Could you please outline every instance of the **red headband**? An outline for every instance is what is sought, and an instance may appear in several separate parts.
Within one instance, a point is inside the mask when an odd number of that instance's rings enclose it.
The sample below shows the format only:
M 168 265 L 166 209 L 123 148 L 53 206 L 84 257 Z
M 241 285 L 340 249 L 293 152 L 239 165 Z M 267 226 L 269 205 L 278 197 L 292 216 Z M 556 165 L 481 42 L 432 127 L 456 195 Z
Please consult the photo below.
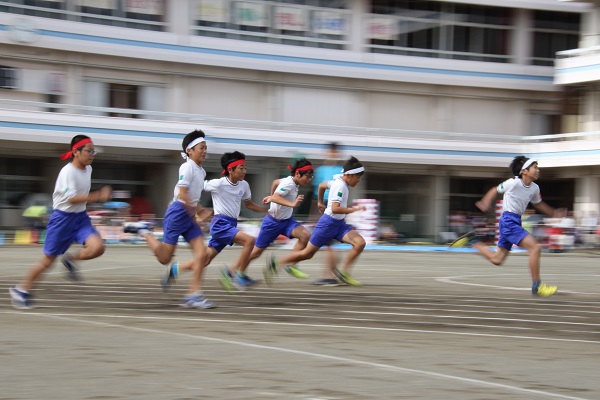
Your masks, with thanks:
M 92 143 L 92 140 L 89 138 L 85 138 L 75 143 L 72 147 L 71 151 L 64 153 L 60 156 L 61 160 L 65 160 L 73 157 L 73 151 L 74 151 L 78 148 L 82 147 L 89 143 Z
M 226 175 L 229 168 L 233 168 L 237 166 L 242 164 L 246 164 L 246 160 L 242 159 L 240 159 L 227 164 L 226 168 L 222 173 L 222 175 Z
M 312 165 L 305 165 L 305 166 L 298 168 L 295 170 L 296 172 L 301 171 L 309 171 L 313 170 Z M 293 170 L 293 168 L 289 165 L 286 167 L 290 170 Z

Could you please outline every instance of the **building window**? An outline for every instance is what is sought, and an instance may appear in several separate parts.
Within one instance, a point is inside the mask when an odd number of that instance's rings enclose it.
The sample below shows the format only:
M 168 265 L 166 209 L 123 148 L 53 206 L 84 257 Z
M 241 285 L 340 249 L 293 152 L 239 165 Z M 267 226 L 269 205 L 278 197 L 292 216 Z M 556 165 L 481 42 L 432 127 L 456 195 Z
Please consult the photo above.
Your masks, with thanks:
M 192 4 L 194 17 L 194 30 L 196 35 L 231 39 L 333 49 L 344 49 L 349 43 L 351 13 L 347 8 L 348 0 L 276 0 L 268 2 L 261 1 L 221 0 L 195 0 Z
M 532 65 L 553 66 L 556 52 L 577 48 L 579 40 L 580 21 L 581 17 L 576 13 L 571 13 L 544 11 L 535 11 L 533 25 L 533 46 Z
M 148 115 L 142 111 L 156 112 L 160 112 L 164 111 L 164 87 L 157 85 L 153 86 L 149 85 L 140 85 L 133 82 L 120 82 L 118 83 L 107 81 L 101 78 L 89 78 L 84 81 L 83 104 L 88 107 L 85 112 L 87 115 L 98 115 L 127 118 L 146 118 L 159 119 L 164 118 L 159 114 Z M 127 110 L 135 111 L 139 109 L 139 112 L 127 112 Z M 111 108 L 120 110 L 110 110 Z
M 135 110 L 139 109 L 139 104 L 138 97 L 139 87 L 134 85 L 118 84 L 110 83 L 109 86 L 109 108 L 126 109 L 130 109 Z M 139 118 L 139 114 L 135 114 L 120 112 L 110 112 L 109 116 L 115 117 L 132 118 Z
M 373 0 L 371 14 L 366 14 L 364 22 L 369 42 L 368 46 L 369 52 L 403 55 L 506 63 L 510 61 L 508 41 L 512 30 L 513 11 L 508 8 L 459 4 L 431 1 L 407 1 Z
M 48 18 L 60 19 L 97 24 L 157 31 L 165 31 L 165 0 L 12 0 L 10 5 L 0 5 L 0 12 L 4 12 Z
M 0 89 L 16 89 L 18 85 L 18 80 L 17 71 L 15 68 L 7 67 L 0 66 Z
M 42 163 L 40 159 L 14 158 L 6 158 L 0 157 L 0 207 L 15 207 L 19 206 L 26 196 L 33 193 L 40 193 L 44 180 L 42 170 Z

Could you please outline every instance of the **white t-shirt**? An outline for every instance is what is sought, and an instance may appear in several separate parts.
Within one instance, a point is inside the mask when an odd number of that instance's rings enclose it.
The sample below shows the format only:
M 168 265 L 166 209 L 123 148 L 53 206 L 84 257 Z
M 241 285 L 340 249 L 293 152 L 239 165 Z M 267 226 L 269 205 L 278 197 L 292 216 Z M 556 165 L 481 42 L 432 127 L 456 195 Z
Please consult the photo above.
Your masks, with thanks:
M 87 202 L 75 203 L 68 203 L 69 199 L 78 195 L 89 195 L 91 184 L 91 179 L 92 167 L 88 165 L 83 171 L 75 167 L 72 163 L 68 163 L 61 170 L 57 178 L 53 195 L 53 209 L 73 213 L 82 212 L 86 210 Z
M 195 207 L 199 201 L 203 190 L 206 173 L 203 168 L 190 159 L 188 159 L 187 162 L 181 165 L 179 171 L 179 179 L 174 189 L 174 197 L 173 201 L 182 201 L 179 197 L 180 187 L 186 187 L 191 202 L 191 206 Z
M 298 185 L 295 184 L 292 176 L 288 176 L 288 177 L 281 179 L 279 184 L 275 190 L 274 194 L 277 193 L 280 195 L 286 200 L 293 203 L 298 195 Z M 270 207 L 268 212 L 274 219 L 281 220 L 292 218 L 293 208 L 271 202 Z
M 498 193 L 504 194 L 503 205 L 503 211 L 511 212 L 519 215 L 523 215 L 527 207 L 528 203 L 536 204 L 540 203 L 542 199 L 538 185 L 533 182 L 527 187 L 520 178 L 515 177 L 502 182 L 497 188 Z
M 204 190 L 212 194 L 214 215 L 224 215 L 233 218 L 238 218 L 240 213 L 241 205 L 241 201 L 245 201 L 251 199 L 251 193 L 249 185 L 245 180 L 240 181 L 235 184 L 231 183 L 227 177 L 222 177 L 222 178 L 205 181 Z
M 339 203 L 341 207 L 347 207 L 347 204 L 349 196 L 349 187 L 345 181 L 340 177 L 333 180 L 328 181 L 329 195 L 328 200 L 327 207 L 324 213 L 335 219 L 341 220 L 345 218 L 346 214 L 336 214 L 332 212 L 332 203 L 334 202 Z

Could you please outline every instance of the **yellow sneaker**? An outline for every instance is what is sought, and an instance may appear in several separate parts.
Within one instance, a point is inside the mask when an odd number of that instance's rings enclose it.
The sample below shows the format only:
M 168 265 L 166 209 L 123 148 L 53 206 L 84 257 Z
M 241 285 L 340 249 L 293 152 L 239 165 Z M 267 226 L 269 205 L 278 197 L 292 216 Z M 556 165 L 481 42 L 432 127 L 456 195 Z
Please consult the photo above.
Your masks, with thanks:
M 470 231 L 461 236 L 452 242 L 449 246 L 451 248 L 459 248 L 470 247 L 476 243 L 480 242 L 482 237 L 474 231 Z
M 334 272 L 337 278 L 341 281 L 351 286 L 362 286 L 361 282 L 354 278 L 349 274 L 336 269 Z
M 296 267 L 294 266 L 286 266 L 284 269 L 286 272 L 296 278 L 303 279 L 305 279 L 309 277 L 309 275 L 303 272 Z
M 534 296 L 545 297 L 549 297 L 553 295 L 557 292 L 557 286 L 551 286 L 541 282 L 537 288 L 536 292 L 532 290 Z

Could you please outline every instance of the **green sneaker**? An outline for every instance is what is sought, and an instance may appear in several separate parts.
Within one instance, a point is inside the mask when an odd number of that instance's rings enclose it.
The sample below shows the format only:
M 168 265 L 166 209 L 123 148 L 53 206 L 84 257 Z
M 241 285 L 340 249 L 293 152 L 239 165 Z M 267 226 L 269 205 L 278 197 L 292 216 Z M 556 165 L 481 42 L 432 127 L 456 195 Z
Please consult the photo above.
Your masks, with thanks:
M 337 269 L 334 272 L 337 278 L 341 281 L 351 286 L 362 286 L 362 283 L 354 278 L 349 274 L 341 271 Z
M 267 284 L 267 285 L 271 285 L 272 281 L 273 281 L 274 277 L 278 275 L 277 264 L 275 257 L 273 255 L 269 255 L 271 256 L 267 259 L 267 263 L 266 266 L 263 270 L 263 275 Z
M 235 289 L 235 287 L 233 283 L 233 279 L 229 270 L 225 265 L 222 270 L 222 273 L 220 279 L 219 277 L 219 282 L 223 289 L 229 293 L 233 293 Z
M 309 277 L 309 275 L 305 273 L 300 270 L 295 266 L 286 266 L 285 268 L 284 266 L 284 271 L 288 273 L 290 275 L 296 278 L 301 279 L 305 279 Z
M 557 292 L 557 286 L 551 286 L 541 282 L 537 288 L 537 290 L 532 291 L 534 296 L 545 297 L 549 297 L 553 295 Z

